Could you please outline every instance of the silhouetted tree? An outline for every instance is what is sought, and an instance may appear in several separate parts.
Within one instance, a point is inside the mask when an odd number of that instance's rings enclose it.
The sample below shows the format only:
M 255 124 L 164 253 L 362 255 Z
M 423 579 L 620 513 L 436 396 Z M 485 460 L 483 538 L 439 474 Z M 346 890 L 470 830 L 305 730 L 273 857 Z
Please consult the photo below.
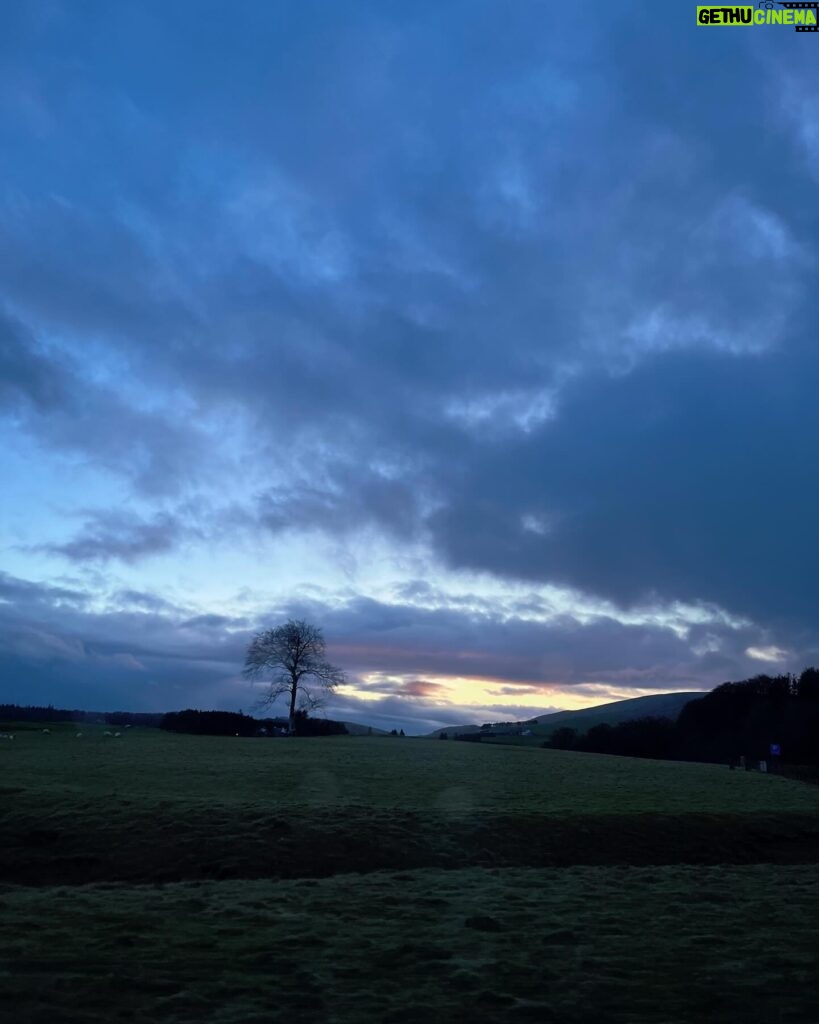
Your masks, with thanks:
M 577 741 L 578 734 L 578 730 L 574 728 L 564 726 L 555 730 L 548 741 L 543 744 L 552 748 L 569 750 L 574 749 Z
M 325 697 L 344 681 L 343 670 L 325 661 L 325 643 L 321 629 L 301 620 L 290 620 L 280 626 L 260 632 L 252 640 L 248 648 L 243 672 L 246 677 L 254 681 L 267 675 L 271 676 L 267 692 L 258 703 L 257 707 L 268 707 L 284 694 L 289 700 L 288 732 L 295 734 L 297 705 L 299 698 L 302 710 L 312 710 L 323 705 Z
M 796 685 L 796 689 L 797 695 L 800 700 L 819 700 L 819 670 L 812 668 L 807 668 L 801 674 Z
M 772 677 L 761 675 L 743 682 L 723 684 L 705 696 L 686 705 L 677 721 L 675 745 L 679 757 L 697 760 L 735 760 L 742 754 L 753 761 L 768 759 L 771 743 L 778 743 L 781 749 L 779 764 L 819 764 L 819 671 L 809 667 L 797 678 L 791 675 Z
M 344 723 L 324 718 L 311 718 L 305 709 L 295 711 L 295 735 L 302 737 L 308 736 L 348 735 L 348 730 Z
M 60 709 L 53 706 L 22 706 L 10 704 L 0 704 L 0 721 L 34 721 L 57 722 L 62 721 L 80 723 L 105 723 L 120 726 L 129 725 L 155 728 L 159 726 L 163 713 L 112 712 L 108 713 L 75 709 Z
M 198 735 L 242 736 L 246 737 L 256 735 L 258 730 L 258 721 L 241 713 L 221 711 L 200 711 L 192 709 L 187 709 L 183 711 L 166 713 L 161 719 L 160 728 L 168 731 Z

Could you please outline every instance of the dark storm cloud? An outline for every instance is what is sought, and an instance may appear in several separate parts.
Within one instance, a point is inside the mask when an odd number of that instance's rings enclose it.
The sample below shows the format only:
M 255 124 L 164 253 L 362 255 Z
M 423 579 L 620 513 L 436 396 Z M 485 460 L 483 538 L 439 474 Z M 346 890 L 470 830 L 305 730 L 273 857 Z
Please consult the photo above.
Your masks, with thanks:
M 42 410 L 55 406 L 64 400 L 65 388 L 60 374 L 43 352 L 37 350 L 36 344 L 22 324 L 0 312 L 0 409 L 16 412 L 29 403 Z
M 159 613 L 175 613 L 180 610 L 171 602 L 152 593 L 125 588 L 116 592 L 112 597 L 112 602 L 123 608 L 134 608 L 144 611 Z
M 163 600 L 145 593 L 114 592 L 105 608 L 99 609 L 101 591 L 86 595 L 76 590 L 30 582 L 3 574 L 0 578 L 0 675 L 3 700 L 21 703 L 155 710 L 183 706 L 193 700 L 205 706 L 230 700 L 231 683 L 243 656 L 246 630 L 238 638 L 230 628 L 242 630 L 242 621 L 223 620 L 216 631 Z
M 216 614 L 206 614 L 192 617 L 181 624 L 183 628 L 206 629 L 218 629 L 225 626 L 235 625 L 235 621 L 229 617 Z
M 458 497 L 434 519 L 433 530 L 452 563 L 510 576 L 563 582 L 626 605 L 654 599 L 712 602 L 761 622 L 803 625 L 815 619 L 819 607 L 812 582 L 819 568 L 819 545 L 814 527 L 819 513 L 819 486 L 812 468 L 819 459 L 819 437 L 812 405 L 819 365 L 815 353 L 784 351 L 741 360 L 715 353 L 667 355 L 651 359 L 626 376 L 588 378 L 568 392 L 557 419 L 525 438 L 487 452 L 460 476 Z
M 564 23 L 564 39 L 532 31 L 539 8 L 524 4 L 509 12 L 500 38 L 495 17 L 417 6 L 411 14 L 356 5 L 345 15 L 315 12 L 288 19 L 287 59 L 243 60 L 226 93 L 212 63 L 213 37 L 197 22 L 184 82 L 166 61 L 183 18 L 148 6 L 140 16 L 100 8 L 97 31 L 117 39 L 126 27 L 155 52 L 151 80 L 122 52 L 67 79 L 66 95 L 43 98 L 55 107 L 96 96 L 101 120 L 130 141 L 108 154 L 101 204 L 87 193 L 88 147 L 99 143 L 90 125 L 82 122 L 80 143 L 56 123 L 49 142 L 64 149 L 63 202 L 30 200 L 7 211 L 8 252 L 37 245 L 39 219 L 57 237 L 25 259 L 9 257 L 10 269 L 31 266 L 30 285 L 12 278 L 12 293 L 39 318 L 111 337 L 145 380 L 167 383 L 183 374 L 186 386 L 207 400 L 235 400 L 271 427 L 309 433 L 312 415 L 356 425 L 369 444 L 387 428 L 381 447 L 395 451 L 400 431 L 417 443 L 431 442 L 428 418 L 438 419 L 439 403 L 478 403 L 502 390 L 529 396 L 554 382 L 555 361 L 601 356 L 619 362 L 638 296 L 646 314 L 641 335 L 651 335 L 650 311 L 690 314 L 689 298 L 720 268 L 722 289 L 707 289 L 707 309 L 665 337 L 626 344 L 674 345 L 723 332 L 734 346 L 753 342 L 735 335 L 744 326 L 757 336 L 789 285 L 779 277 L 759 283 L 772 255 L 756 248 L 776 247 L 777 215 L 755 206 L 770 166 L 753 166 L 736 179 L 713 181 L 723 162 L 748 130 L 745 120 L 728 132 L 715 113 L 693 122 L 677 99 L 659 122 L 643 81 L 594 49 L 596 38 L 574 39 L 580 16 Z M 764 95 L 757 64 L 742 45 L 726 44 L 748 108 Z M 230 23 L 234 44 L 247 33 L 281 47 L 282 31 L 257 8 Z M 667 52 L 663 80 L 690 76 L 698 55 L 678 45 Z M 172 172 L 164 183 L 149 179 L 136 151 L 165 153 Z M 635 50 L 633 21 L 604 20 L 598 31 Z M 264 87 L 298 90 L 298 104 L 260 104 Z M 192 145 L 174 142 L 173 129 L 185 115 Z M 156 88 L 164 73 L 173 88 L 156 108 Z M 325 64 L 322 76 L 302 77 L 318 58 Z M 220 62 L 233 51 L 219 33 Z M 433 28 L 449 40 L 445 47 L 431 42 Z M 425 55 L 425 75 L 417 79 L 419 48 Z M 210 103 L 207 133 L 197 115 Z M 340 120 L 335 112 L 344 106 L 359 116 Z M 436 421 L 432 434 L 440 441 L 446 425 Z M 621 107 L 642 88 L 643 102 Z M 214 135 L 223 140 L 222 157 L 212 148 Z M 72 42 L 82 53 L 88 42 L 79 35 Z
M 47 450 L 89 457 L 100 466 L 131 481 L 137 489 L 150 495 L 165 491 L 174 491 L 192 479 L 188 469 L 200 460 L 203 439 L 197 430 L 181 425 L 170 412 L 146 412 L 118 395 L 113 387 L 97 383 L 93 377 L 94 367 L 56 348 L 46 349 L 31 331 L 17 319 L 4 314 L 0 308 L 0 421 L 10 433 L 14 428 L 28 430 Z
M 420 676 L 437 673 L 521 681 L 668 687 L 743 674 L 748 644 L 786 643 L 795 651 L 816 649 L 816 445 L 817 316 L 814 299 L 819 215 L 812 199 L 819 173 L 809 98 L 819 91 L 819 65 L 797 34 L 699 32 L 685 0 L 664 5 L 583 3 L 554 16 L 537 3 L 496 4 L 163 4 L 20 7 L 3 11 L 0 147 L 6 156 L 0 215 L 0 410 L 10 435 L 29 434 L 46 454 L 84 460 L 139 494 L 148 512 L 93 511 L 76 537 L 40 546 L 79 562 L 170 557 L 191 538 L 213 538 L 227 515 L 242 533 L 319 530 L 340 540 L 372 526 L 395 543 L 425 538 L 446 564 L 539 583 L 561 583 L 624 607 L 681 601 L 714 603 L 757 624 L 739 629 L 710 624 L 685 636 L 602 617 L 583 627 L 571 615 L 545 626 L 522 621 L 543 606 L 524 599 L 505 622 L 486 597 L 428 608 L 424 582 L 408 583 L 401 607 L 356 598 L 346 606 L 313 608 L 355 671 Z M 189 649 L 173 630 L 211 636 L 207 651 L 240 653 L 225 625 L 149 603 L 117 615 L 49 625 L 57 636 L 111 636 L 131 623 L 158 660 Z M 70 514 L 88 507 L 83 495 L 66 495 Z
M 421 497 L 409 482 L 377 469 L 363 470 L 355 465 L 335 465 L 327 474 L 327 479 L 280 487 L 259 495 L 256 505 L 255 524 L 276 534 L 285 529 L 315 529 L 338 535 L 359 530 L 363 524 L 375 524 L 386 533 L 403 539 L 419 531 L 422 519 Z
M 72 539 L 64 544 L 44 546 L 48 550 L 58 553 L 75 562 L 106 562 L 114 559 L 129 563 L 169 551 L 178 545 L 181 539 L 191 535 L 191 528 L 169 513 L 158 513 L 147 520 L 124 510 L 110 510 L 105 512 L 92 513 L 82 530 Z
M 41 584 L 18 578 L 0 570 L 0 603 L 8 605 L 21 604 L 27 607 L 33 607 L 45 604 L 56 606 L 65 603 L 82 605 L 87 599 L 87 595 L 80 590 L 45 584 Z

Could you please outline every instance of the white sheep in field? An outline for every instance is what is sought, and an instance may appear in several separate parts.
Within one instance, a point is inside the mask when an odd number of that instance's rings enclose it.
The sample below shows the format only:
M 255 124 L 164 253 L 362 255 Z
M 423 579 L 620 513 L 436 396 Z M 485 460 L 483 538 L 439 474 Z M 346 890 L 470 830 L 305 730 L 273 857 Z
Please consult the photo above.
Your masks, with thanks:
M 75 738 L 82 738 L 83 734 L 81 733 L 76 733 L 75 736 Z
M 45 728 L 41 730 L 43 734 L 50 734 L 51 730 L 47 728 Z
M 13 734 L 2 733 L 1 735 L 0 733 L 0 739 L 6 739 L 11 740 L 15 739 Z
M 121 732 L 115 732 L 114 735 L 115 738 L 118 738 L 122 736 Z
M 103 734 L 105 736 L 112 736 L 112 734 L 110 731 L 106 730 Z

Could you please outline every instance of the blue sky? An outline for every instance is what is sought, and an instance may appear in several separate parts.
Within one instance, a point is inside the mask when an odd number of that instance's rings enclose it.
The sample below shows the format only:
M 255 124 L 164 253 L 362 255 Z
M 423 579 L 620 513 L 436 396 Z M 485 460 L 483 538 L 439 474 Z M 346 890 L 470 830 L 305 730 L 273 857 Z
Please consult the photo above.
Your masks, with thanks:
M 766 670 L 797 670 L 819 660 L 819 554 L 817 248 L 819 237 L 819 43 L 791 28 L 700 29 L 689 2 L 615 4 L 278 2 L 4 3 L 0 33 L 0 697 L 99 709 L 249 708 L 255 696 L 239 672 L 252 631 L 300 615 L 323 627 L 331 656 L 349 675 L 328 713 L 416 733 L 455 721 L 489 721 L 668 690 L 699 689 Z

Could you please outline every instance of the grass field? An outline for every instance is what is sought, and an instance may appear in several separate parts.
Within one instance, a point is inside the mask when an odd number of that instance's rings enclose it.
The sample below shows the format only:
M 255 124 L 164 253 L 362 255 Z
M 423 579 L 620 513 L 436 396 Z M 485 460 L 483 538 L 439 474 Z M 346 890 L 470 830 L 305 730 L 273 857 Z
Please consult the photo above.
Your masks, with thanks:
M 187 737 L 133 729 L 116 740 L 84 727 L 82 740 L 70 729 L 20 731 L 0 746 L 0 1021 L 198 1021 L 478 1021 L 815 1022 L 819 964 L 819 787 L 715 766 L 641 761 L 535 749 L 393 739 L 255 740 Z

